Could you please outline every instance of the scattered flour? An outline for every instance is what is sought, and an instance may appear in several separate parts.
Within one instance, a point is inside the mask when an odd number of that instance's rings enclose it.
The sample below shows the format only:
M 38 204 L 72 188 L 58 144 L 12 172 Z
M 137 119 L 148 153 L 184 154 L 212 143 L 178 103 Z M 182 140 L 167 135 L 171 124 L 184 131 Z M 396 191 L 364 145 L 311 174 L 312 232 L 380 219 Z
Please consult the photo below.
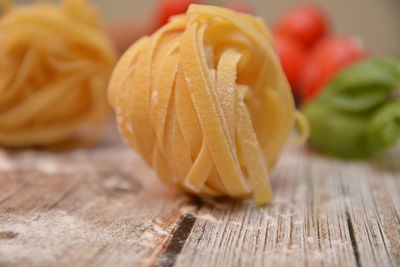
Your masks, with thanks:
M 117 116 L 116 119 L 117 123 L 120 124 L 124 121 L 123 120 L 122 116 Z
M 78 257 L 90 259 L 105 246 L 111 244 L 120 251 L 131 251 L 127 253 L 121 258 L 119 253 L 113 253 L 112 249 L 109 254 L 104 254 L 102 259 L 98 259 L 106 266 L 107 262 L 120 263 L 117 265 L 139 264 L 143 263 L 143 257 L 140 253 L 144 251 L 144 248 L 154 249 L 156 245 L 146 242 L 141 242 L 135 235 L 114 229 L 109 225 L 100 226 L 85 221 L 77 217 L 72 216 L 63 211 L 52 211 L 45 213 L 32 213 L 23 215 L 7 214 L 0 214 L 0 232 L 11 232 L 16 234 L 15 238 L 7 240 L 1 240 L 0 245 L 0 264 L 11 265 L 24 262 L 28 258 L 31 265 L 38 266 L 61 265 L 70 263 L 71 257 L 71 248 L 74 248 L 75 253 L 83 250 L 86 252 Z M 144 237 L 150 239 L 155 235 L 151 233 L 145 233 Z M 136 245 L 137 254 L 133 245 Z M 59 257 L 64 254 L 66 257 Z
M 151 95 L 151 102 L 153 103 L 157 103 L 158 101 L 158 91 L 153 91 Z
M 314 238 L 310 236 L 308 238 L 307 236 L 307 241 L 310 243 L 314 243 L 315 242 L 315 238 Z
M 43 173 L 52 174 L 59 172 L 62 170 L 62 167 L 53 160 L 51 159 L 42 159 L 44 160 L 40 160 L 35 163 L 35 166 L 37 170 L 43 172 Z
M 183 214 L 190 214 L 200 220 L 205 220 L 214 223 L 218 223 L 222 222 L 220 221 L 213 216 L 212 215 L 208 210 L 203 210 L 197 211 L 196 208 L 197 210 L 196 206 L 190 205 L 185 205 L 180 208 L 180 213 Z
M 213 223 L 220 223 L 220 221 L 215 218 L 215 217 L 208 213 L 198 213 L 200 214 L 196 214 L 196 218 L 201 220 L 205 220 Z
M 128 132 L 132 133 L 133 131 L 133 124 L 131 123 L 127 123 L 126 126 L 126 130 L 127 128 Z
M 145 239 L 150 240 L 154 238 L 154 234 L 150 232 L 144 232 L 142 236 L 140 237 L 143 239 Z
M 15 169 L 15 163 L 10 159 L 9 158 L 5 153 L 0 150 L 0 171 L 9 171 Z
M 180 208 L 180 213 L 183 214 L 193 214 L 196 210 L 196 206 L 190 205 L 185 205 Z
M 191 86 L 192 85 L 192 81 L 191 78 L 187 77 L 185 77 L 185 80 L 188 86 Z
M 129 180 L 123 178 L 119 175 L 118 174 L 114 174 L 105 179 L 103 183 L 103 187 L 112 190 L 122 190 L 127 191 L 131 189 L 132 187 L 132 183 L 129 182 Z

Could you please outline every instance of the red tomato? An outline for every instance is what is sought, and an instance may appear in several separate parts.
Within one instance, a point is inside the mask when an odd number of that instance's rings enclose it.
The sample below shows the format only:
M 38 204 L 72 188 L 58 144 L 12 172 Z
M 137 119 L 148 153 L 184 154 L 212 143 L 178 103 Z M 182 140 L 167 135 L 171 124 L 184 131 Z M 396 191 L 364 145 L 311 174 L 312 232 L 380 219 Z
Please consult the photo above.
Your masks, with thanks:
M 292 88 L 294 92 L 298 89 L 299 78 L 299 74 L 301 73 L 306 57 L 306 52 L 304 48 L 294 40 L 282 35 L 275 34 L 275 39 L 276 49 L 282 65 L 283 69 Z
M 303 100 L 309 101 L 315 98 L 321 91 L 326 84 L 341 70 L 350 65 L 367 57 L 368 53 L 366 48 L 361 39 L 349 36 L 337 36 L 335 37 L 330 37 L 318 43 L 307 59 L 301 78 L 300 84 L 303 97 Z
M 181 14 L 186 12 L 190 4 L 198 4 L 202 2 L 199 0 L 160 0 L 156 2 L 157 8 L 155 25 L 156 29 L 157 29 L 167 23 L 170 17 L 176 15 Z
M 328 33 L 329 29 L 329 23 L 327 17 L 323 11 L 315 5 L 307 4 L 303 4 L 289 10 L 281 16 L 277 23 L 275 27 L 275 32 L 280 33 L 278 34 L 286 35 L 296 40 L 300 43 L 306 48 L 309 48 L 316 44 L 316 43 Z
M 228 8 L 237 12 L 252 14 L 255 14 L 255 12 L 251 9 L 249 5 L 243 2 L 239 1 L 227 1 L 229 2 L 224 2 L 222 5 L 222 7 Z

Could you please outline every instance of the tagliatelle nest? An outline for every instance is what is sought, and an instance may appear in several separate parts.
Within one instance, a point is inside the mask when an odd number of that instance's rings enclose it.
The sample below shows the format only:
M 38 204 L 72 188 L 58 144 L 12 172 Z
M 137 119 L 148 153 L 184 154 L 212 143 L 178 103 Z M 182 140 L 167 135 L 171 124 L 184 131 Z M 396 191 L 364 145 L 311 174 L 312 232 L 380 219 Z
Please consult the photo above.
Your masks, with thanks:
M 142 38 L 128 50 L 119 62 L 113 74 L 109 89 L 109 99 L 116 112 L 120 131 L 126 143 L 137 151 L 165 183 L 196 194 L 212 196 L 228 195 L 234 197 L 243 197 L 253 194 L 256 204 L 266 204 L 272 199 L 272 193 L 268 176 L 291 132 L 296 118 L 296 112 L 290 89 L 274 50 L 271 36 L 261 19 L 217 7 L 192 5 L 186 15 L 173 18 L 171 22 L 149 37 Z
M 68 146 L 86 143 L 94 140 L 104 122 L 108 112 L 106 97 L 107 83 L 116 59 L 114 50 L 99 24 L 95 10 L 84 0 L 65 0 L 59 5 L 47 4 L 43 3 L 12 7 L 8 1 L 0 0 L 0 4 L 4 11 L 0 20 L 0 145 L 11 147 L 42 146 Z

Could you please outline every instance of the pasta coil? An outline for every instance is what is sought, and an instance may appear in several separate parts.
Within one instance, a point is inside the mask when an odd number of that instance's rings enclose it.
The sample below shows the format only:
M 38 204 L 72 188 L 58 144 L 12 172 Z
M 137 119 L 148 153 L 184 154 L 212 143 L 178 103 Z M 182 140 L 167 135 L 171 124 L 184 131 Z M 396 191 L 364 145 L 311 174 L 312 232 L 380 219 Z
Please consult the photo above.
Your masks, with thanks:
M 3 9 L 4 13 L 0 19 L 0 145 L 11 147 L 44 146 L 57 146 L 61 147 L 81 145 L 94 141 L 109 112 L 107 101 L 106 92 L 109 77 L 116 61 L 116 53 L 100 26 L 95 9 L 84 0 L 65 0 L 59 5 L 41 3 L 14 7 L 7 1 L 1 0 L 0 5 Z
M 123 55 L 114 71 L 109 87 L 109 101 L 115 110 L 120 133 L 127 144 L 141 155 L 147 164 L 154 168 L 161 180 L 168 184 L 193 193 L 208 196 L 246 197 L 252 195 L 257 205 L 271 202 L 272 192 L 268 176 L 291 132 L 297 114 L 289 86 L 274 49 L 271 35 L 261 19 L 249 15 L 236 13 L 225 8 L 197 5 L 191 5 L 186 15 L 177 16 L 151 36 L 140 39 Z

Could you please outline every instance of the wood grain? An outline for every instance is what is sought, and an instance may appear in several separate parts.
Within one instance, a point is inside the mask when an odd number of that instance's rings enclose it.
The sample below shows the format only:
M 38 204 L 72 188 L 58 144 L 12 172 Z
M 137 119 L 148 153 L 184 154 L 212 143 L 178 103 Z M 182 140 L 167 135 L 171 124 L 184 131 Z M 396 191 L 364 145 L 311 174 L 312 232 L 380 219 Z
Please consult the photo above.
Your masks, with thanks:
M 215 266 L 400 266 L 400 173 L 372 162 L 348 162 L 321 157 L 303 148 L 286 150 L 273 176 L 275 195 L 273 205 L 261 208 L 255 207 L 251 201 L 219 200 L 204 200 L 179 193 L 162 185 L 138 157 L 117 141 L 116 135 L 112 134 L 103 143 L 93 149 L 59 153 L 33 150 L 16 152 L 0 150 L 0 266 Z

